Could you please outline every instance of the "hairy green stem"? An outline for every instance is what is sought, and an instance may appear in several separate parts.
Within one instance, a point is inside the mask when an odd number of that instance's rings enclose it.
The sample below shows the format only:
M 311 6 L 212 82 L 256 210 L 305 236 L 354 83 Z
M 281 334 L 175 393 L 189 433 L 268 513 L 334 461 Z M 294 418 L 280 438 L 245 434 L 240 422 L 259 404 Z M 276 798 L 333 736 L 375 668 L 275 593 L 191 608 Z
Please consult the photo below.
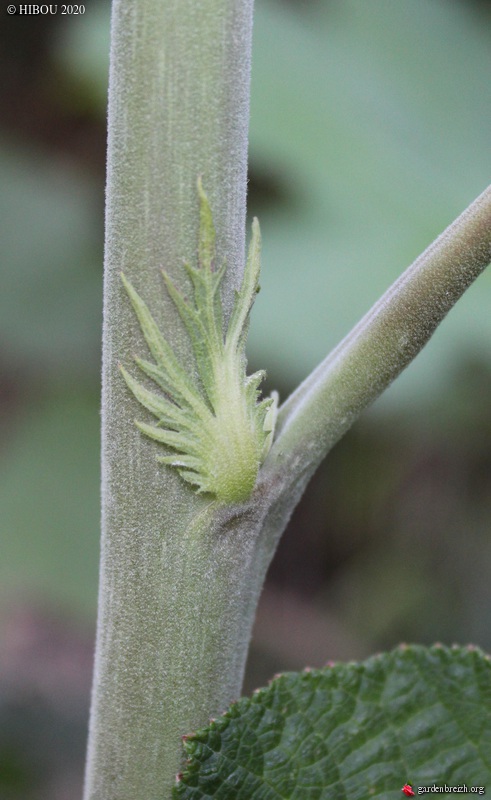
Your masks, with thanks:
M 217 538 L 213 503 L 199 496 L 169 467 L 156 463 L 154 445 L 132 425 L 139 408 L 119 372 L 118 363 L 136 354 L 146 356 L 140 329 L 119 277 L 122 271 L 135 286 L 143 286 L 150 310 L 182 363 L 192 372 L 195 368 L 189 338 L 162 281 L 162 268 L 183 293 L 191 288 L 182 262 L 194 263 L 198 246 L 199 212 L 195 183 L 201 174 L 215 215 L 217 261 L 228 265 L 221 289 L 226 319 L 231 313 L 235 290 L 240 286 L 244 265 L 248 108 L 252 11 L 252 0 L 114 0 L 112 17 L 106 229 L 103 366 L 102 539 L 98 631 L 84 800 L 154 800 L 168 798 L 181 761 L 180 737 L 223 709 L 240 692 L 247 641 L 241 623 L 240 577 L 231 565 L 250 562 L 251 542 L 230 535 Z M 229 609 L 226 599 L 229 595 L 237 599 Z
M 261 482 L 277 495 L 269 514 L 275 520 L 271 536 L 276 542 L 281 526 L 278 516 L 287 519 L 310 477 L 324 457 L 366 407 L 376 399 L 425 346 L 438 325 L 465 291 L 491 261 L 491 187 L 489 187 L 447 228 L 399 278 L 346 337 L 308 377 L 279 409 L 277 424 L 277 436 L 262 471 Z

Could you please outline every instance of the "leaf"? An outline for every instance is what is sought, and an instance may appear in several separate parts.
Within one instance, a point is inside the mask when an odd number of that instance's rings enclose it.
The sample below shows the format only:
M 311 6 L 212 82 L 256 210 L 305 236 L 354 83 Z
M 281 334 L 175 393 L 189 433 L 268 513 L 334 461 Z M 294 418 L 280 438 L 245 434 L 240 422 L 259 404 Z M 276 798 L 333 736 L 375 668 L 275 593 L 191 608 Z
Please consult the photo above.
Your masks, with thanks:
M 359 800 L 366 798 L 385 800 L 401 797 L 402 786 L 409 783 L 417 796 L 419 787 L 435 784 L 445 786 L 486 786 L 491 780 L 491 667 L 490 658 L 474 647 L 435 647 L 403 646 L 388 654 L 376 656 L 363 663 L 338 664 L 324 669 L 281 675 L 249 699 L 242 699 L 207 727 L 183 739 L 188 762 L 174 789 L 174 799 L 249 800 Z M 439 797 L 455 796 L 442 792 Z

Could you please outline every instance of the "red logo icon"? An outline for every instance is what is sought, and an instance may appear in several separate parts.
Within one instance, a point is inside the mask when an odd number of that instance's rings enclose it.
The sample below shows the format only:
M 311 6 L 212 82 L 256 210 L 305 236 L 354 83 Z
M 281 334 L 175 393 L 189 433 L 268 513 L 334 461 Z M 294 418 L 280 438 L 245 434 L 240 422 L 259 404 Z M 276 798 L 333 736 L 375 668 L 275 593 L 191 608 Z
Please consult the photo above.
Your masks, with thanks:
M 410 784 L 405 784 L 402 788 L 402 792 L 407 796 L 415 796 L 415 793 L 412 788 Z

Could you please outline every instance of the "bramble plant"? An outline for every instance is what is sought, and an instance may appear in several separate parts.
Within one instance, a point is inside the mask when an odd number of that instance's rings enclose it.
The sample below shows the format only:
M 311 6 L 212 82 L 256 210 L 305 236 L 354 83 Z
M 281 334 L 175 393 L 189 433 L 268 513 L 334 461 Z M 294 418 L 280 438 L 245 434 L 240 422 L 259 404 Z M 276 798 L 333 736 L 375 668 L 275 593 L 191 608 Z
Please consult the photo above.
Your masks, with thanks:
M 249 313 L 258 288 L 260 230 L 254 221 L 248 260 L 244 263 L 247 138 L 252 0 L 216 0 L 212 3 L 114 0 L 113 7 L 110 81 L 103 360 L 103 520 L 98 629 L 85 794 L 86 800 L 155 800 L 172 796 L 190 798 L 389 798 L 405 784 L 466 781 L 476 784 L 491 777 L 489 762 L 491 665 L 478 649 L 406 648 L 365 662 L 283 677 L 203 728 L 239 697 L 251 628 L 264 577 L 282 532 L 307 483 L 322 459 L 358 416 L 413 359 L 460 296 L 491 259 L 491 190 L 487 190 L 421 255 L 341 343 L 276 411 L 276 397 L 258 399 L 262 371 L 246 377 L 244 352 Z M 137 381 L 128 365 L 133 355 L 141 377 Z

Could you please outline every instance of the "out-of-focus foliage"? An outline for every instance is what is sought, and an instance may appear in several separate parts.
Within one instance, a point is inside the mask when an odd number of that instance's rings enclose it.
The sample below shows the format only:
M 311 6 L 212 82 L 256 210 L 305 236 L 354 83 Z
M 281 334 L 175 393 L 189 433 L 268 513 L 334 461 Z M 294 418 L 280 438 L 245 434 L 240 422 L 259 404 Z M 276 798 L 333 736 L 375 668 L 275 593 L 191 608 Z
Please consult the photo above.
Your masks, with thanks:
M 0 485 L 1 535 L 0 583 L 3 593 L 21 588 L 26 592 L 54 599 L 67 606 L 94 611 L 99 549 L 99 418 L 96 398 L 79 389 L 79 396 L 55 395 L 45 396 L 37 409 L 30 405 L 13 439 L 5 445 Z
M 259 3 L 257 9 L 252 89 L 251 160 L 272 176 L 284 192 L 285 203 L 262 209 L 264 297 L 257 304 L 250 342 L 268 368 L 298 380 L 319 362 L 410 262 L 486 187 L 490 176 L 489 148 L 491 93 L 491 54 L 489 34 L 463 4 L 421 0 L 412 2 L 339 0 L 316 3 L 286 14 L 281 3 Z M 425 352 L 386 396 L 398 406 L 441 392 L 451 364 L 469 349 L 491 359 L 491 278 L 486 274 L 454 311 Z
M 98 210 L 94 189 L 77 170 L 56 159 L 49 160 L 43 152 L 4 146 L 0 156 L 0 218 L 2 249 L 2 290 L 0 294 L 0 326 L 3 356 L 23 368 L 41 374 L 47 369 L 54 380 L 63 373 L 73 381 L 93 379 L 99 360 L 101 327 L 100 322 L 101 294 L 100 243 L 97 239 L 95 224 Z

